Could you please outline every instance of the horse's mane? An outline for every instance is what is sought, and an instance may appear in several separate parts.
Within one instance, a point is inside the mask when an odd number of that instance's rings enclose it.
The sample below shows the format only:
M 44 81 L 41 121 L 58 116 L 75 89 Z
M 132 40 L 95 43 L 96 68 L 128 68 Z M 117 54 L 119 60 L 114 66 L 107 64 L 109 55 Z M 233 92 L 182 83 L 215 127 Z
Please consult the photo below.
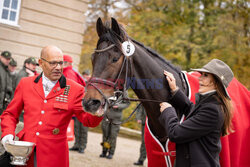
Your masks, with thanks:
M 126 32 L 124 27 L 120 24 L 119 25 L 121 33 L 120 35 L 113 31 L 110 27 L 111 24 L 110 21 L 106 21 L 105 23 L 106 33 L 101 36 L 98 41 L 97 46 L 104 41 L 109 41 L 116 45 L 121 51 L 121 46 L 122 42 L 123 42 L 129 39 L 144 49 L 153 56 L 159 60 L 160 60 L 161 63 L 166 65 L 170 67 L 176 71 L 178 73 L 182 72 L 181 71 L 181 69 L 179 67 L 175 66 L 169 61 L 168 61 L 161 56 L 155 51 L 152 48 L 148 47 L 132 38 L 128 36 L 128 35 Z
M 181 69 L 175 66 L 169 61 L 168 61 L 161 56 L 155 51 L 151 48 L 146 46 L 143 44 L 131 38 L 130 38 L 132 41 L 138 45 L 143 48 L 152 55 L 157 58 L 164 64 L 168 65 L 169 66 L 173 69 L 178 73 L 181 72 Z

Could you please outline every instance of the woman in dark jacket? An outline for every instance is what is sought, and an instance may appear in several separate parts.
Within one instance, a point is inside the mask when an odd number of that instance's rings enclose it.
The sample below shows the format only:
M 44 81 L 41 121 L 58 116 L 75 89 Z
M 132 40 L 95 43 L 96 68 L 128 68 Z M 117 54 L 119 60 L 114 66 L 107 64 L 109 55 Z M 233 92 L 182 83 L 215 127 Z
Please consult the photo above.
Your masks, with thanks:
M 232 112 L 231 101 L 226 89 L 233 78 L 233 73 L 228 65 L 217 59 L 213 59 L 201 69 L 193 69 L 194 71 L 198 71 L 201 75 L 199 78 L 199 93 L 196 94 L 196 102 L 195 106 L 177 86 L 176 87 L 175 79 L 171 73 L 164 71 L 172 93 L 172 97 L 169 103 L 165 102 L 160 104 L 160 109 L 161 113 L 159 120 L 165 128 L 169 138 L 171 141 L 176 143 L 176 167 L 220 167 L 219 154 L 221 150 L 221 146 L 220 137 L 226 135 L 230 132 L 232 132 L 231 125 Z M 185 114 L 185 120 L 180 123 L 178 117 L 179 116 Z

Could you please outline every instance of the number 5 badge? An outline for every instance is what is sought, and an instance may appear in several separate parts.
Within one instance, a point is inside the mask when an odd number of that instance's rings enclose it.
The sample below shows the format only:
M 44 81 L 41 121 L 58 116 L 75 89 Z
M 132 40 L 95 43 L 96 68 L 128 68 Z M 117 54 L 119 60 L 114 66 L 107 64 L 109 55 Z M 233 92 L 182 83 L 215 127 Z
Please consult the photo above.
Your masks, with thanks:
M 133 55 L 135 51 L 135 47 L 133 43 L 130 41 L 126 41 L 122 43 L 122 49 L 123 53 L 125 56 L 129 56 Z

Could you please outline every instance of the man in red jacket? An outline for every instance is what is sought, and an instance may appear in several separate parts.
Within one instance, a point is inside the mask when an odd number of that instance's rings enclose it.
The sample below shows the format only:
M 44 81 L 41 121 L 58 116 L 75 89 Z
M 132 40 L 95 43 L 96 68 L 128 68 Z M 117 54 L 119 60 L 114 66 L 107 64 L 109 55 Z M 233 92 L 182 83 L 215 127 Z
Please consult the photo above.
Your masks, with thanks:
M 75 141 L 73 147 L 68 150 L 74 151 L 78 151 L 80 153 L 84 153 L 85 147 L 86 149 L 87 141 L 88 127 L 83 126 L 83 124 L 77 119 L 74 118 L 76 117 L 73 117 L 74 121 L 74 129 Z M 79 84 L 83 86 L 86 86 L 84 79 L 82 78 L 78 72 L 74 70 L 72 66 L 73 60 L 71 56 L 67 55 L 63 55 L 64 64 L 63 73 L 65 77 L 71 79 Z
M 74 70 L 72 65 L 73 61 L 72 57 L 68 55 L 63 55 L 63 59 L 64 63 L 63 68 L 63 75 L 67 78 L 71 79 L 81 85 L 85 87 L 86 85 L 85 81 L 84 80 L 80 74 L 76 71 Z
M 102 117 L 95 116 L 84 112 L 82 105 L 82 100 L 84 92 L 84 88 L 80 85 L 71 80 L 65 78 L 63 74 L 63 55 L 61 50 L 55 46 L 47 46 L 42 49 L 41 56 L 39 60 L 39 65 L 42 67 L 43 71 L 39 76 L 28 77 L 22 78 L 16 89 L 15 94 L 13 99 L 1 116 L 2 143 L 5 145 L 6 141 L 12 141 L 15 135 L 15 130 L 18 119 L 21 112 L 24 108 L 24 127 L 22 131 L 17 134 L 19 140 L 32 142 L 36 144 L 36 147 L 28 162 L 28 166 L 49 167 L 69 167 L 69 156 L 67 138 L 67 128 L 73 114 L 86 126 L 93 127 L 97 126 L 101 122 Z

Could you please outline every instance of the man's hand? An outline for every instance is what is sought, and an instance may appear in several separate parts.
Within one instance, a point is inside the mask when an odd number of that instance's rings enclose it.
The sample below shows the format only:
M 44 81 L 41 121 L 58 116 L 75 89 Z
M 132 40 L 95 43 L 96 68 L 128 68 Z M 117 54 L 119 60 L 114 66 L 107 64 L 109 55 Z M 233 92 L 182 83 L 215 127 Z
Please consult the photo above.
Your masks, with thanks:
M 119 107 L 116 105 L 114 105 L 113 108 L 116 109 Z
M 6 142 L 11 142 L 9 143 L 13 142 L 14 136 L 11 134 L 7 134 L 9 135 L 4 136 L 1 141 L 1 142 L 3 145 L 6 151 L 5 143 L 6 145 Z
M 161 114 L 166 108 L 172 107 L 172 105 L 166 102 L 162 102 L 161 104 L 160 102 L 160 110 Z

